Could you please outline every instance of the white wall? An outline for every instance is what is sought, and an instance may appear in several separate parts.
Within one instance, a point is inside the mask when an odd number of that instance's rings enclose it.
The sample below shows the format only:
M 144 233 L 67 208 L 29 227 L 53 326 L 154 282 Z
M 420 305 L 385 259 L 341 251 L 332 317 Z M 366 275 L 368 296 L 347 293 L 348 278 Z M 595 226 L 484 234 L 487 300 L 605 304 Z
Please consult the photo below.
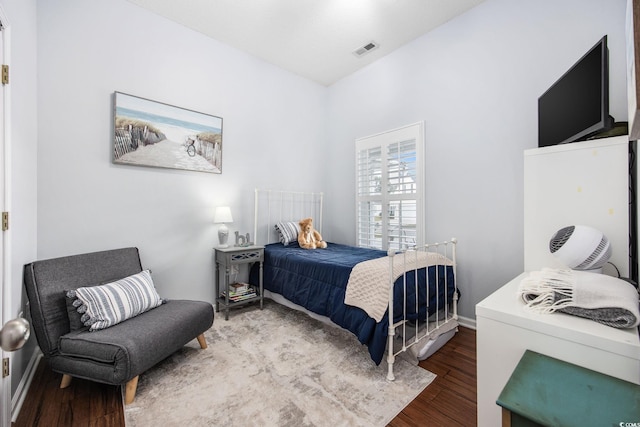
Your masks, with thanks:
M 80 0 L 38 1 L 38 163 L 38 259 L 132 245 L 139 247 L 144 268 L 151 268 L 160 295 L 167 298 L 186 298 L 213 301 L 213 247 L 217 242 L 217 226 L 212 223 L 215 206 L 230 205 L 235 222 L 229 226 L 232 231 L 253 232 L 253 193 L 254 187 L 322 190 L 323 166 L 298 159 L 320 156 L 324 140 L 326 89 L 122 0 L 102 2 Z M 223 174 L 217 174 L 112 164 L 113 95 L 114 90 L 213 115 L 223 117 Z
M 537 147 L 537 98 L 606 33 L 610 54 L 610 112 L 617 121 L 626 121 L 625 0 L 609 0 L 488 0 L 468 12 L 330 87 L 329 94 L 329 148 L 332 153 L 332 169 L 346 172 L 327 176 L 328 186 L 334 192 L 327 197 L 325 223 L 333 226 L 329 239 L 355 243 L 354 188 L 343 183 L 354 181 L 354 139 L 423 120 L 426 124 L 427 188 L 427 241 L 439 241 L 452 237 L 458 237 L 459 282 L 462 294 L 460 314 L 474 319 L 474 305 L 523 270 L 523 150 Z
M 10 214 L 10 228 L 5 235 L 9 243 L 9 250 L 11 258 L 9 287 L 11 293 L 10 312 L 6 314 L 8 318 L 16 317 L 23 310 L 26 298 L 23 294 L 22 277 L 23 265 L 35 259 L 37 247 L 36 236 L 36 202 L 37 140 L 36 88 L 36 0 L 1 0 L 0 4 L 8 20 L 10 43 L 7 61 L 10 67 L 10 80 L 9 89 L 11 98 L 9 126 L 11 130 L 10 145 L 10 202 L 8 207 Z M 12 376 L 12 395 L 17 388 L 23 373 L 36 345 L 34 338 L 25 345 L 22 351 L 10 353 Z

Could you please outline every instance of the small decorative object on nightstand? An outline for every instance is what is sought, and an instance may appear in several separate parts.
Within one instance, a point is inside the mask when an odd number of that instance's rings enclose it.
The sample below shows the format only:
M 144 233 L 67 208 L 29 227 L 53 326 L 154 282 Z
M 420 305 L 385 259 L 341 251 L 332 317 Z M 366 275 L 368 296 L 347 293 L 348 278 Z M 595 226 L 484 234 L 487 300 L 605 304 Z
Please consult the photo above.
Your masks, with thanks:
M 221 224 L 218 230 L 219 246 L 220 248 L 224 248 L 229 247 L 227 243 L 229 231 L 225 223 L 232 223 L 233 221 L 232 215 L 229 207 L 217 207 L 215 211 L 214 219 L 214 223 Z
M 263 270 L 264 250 L 264 246 L 246 246 L 244 247 L 237 247 L 215 248 L 214 278 L 215 282 L 216 308 L 216 312 L 220 311 L 221 305 L 225 312 L 225 320 L 228 320 L 230 308 L 241 306 L 254 301 L 259 301 L 261 310 L 263 307 Z M 229 277 L 232 269 L 244 264 L 251 264 L 259 261 L 259 289 L 254 289 L 255 295 L 251 291 L 239 298 L 233 298 L 230 294 L 230 288 Z M 219 272 L 224 269 L 224 279 L 220 287 Z
M 235 246 L 238 247 L 242 247 L 253 246 L 253 242 L 251 242 L 250 235 L 249 233 L 246 233 L 246 235 L 241 235 L 239 231 L 235 231 Z

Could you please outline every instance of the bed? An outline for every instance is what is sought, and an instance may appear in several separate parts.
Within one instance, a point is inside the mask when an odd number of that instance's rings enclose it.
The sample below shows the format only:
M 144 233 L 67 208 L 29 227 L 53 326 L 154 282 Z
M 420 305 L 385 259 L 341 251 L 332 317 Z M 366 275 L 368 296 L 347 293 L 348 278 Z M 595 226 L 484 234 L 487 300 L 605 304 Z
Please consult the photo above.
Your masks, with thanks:
M 326 249 L 307 250 L 299 247 L 295 235 L 295 223 L 301 218 L 314 217 L 314 226 L 321 232 L 323 195 L 319 193 L 302 193 L 262 190 L 256 190 L 254 235 L 257 243 L 265 246 L 263 269 L 263 284 L 266 297 L 294 308 L 303 310 L 315 317 L 351 331 L 368 350 L 373 362 L 380 365 L 386 353 L 388 366 L 387 379 L 394 380 L 393 364 L 399 353 L 408 352 L 417 359 L 423 359 L 442 345 L 442 339 L 449 339 L 457 329 L 457 302 L 459 294 L 455 283 L 455 240 L 435 244 L 384 251 L 329 242 Z M 250 272 L 250 283 L 258 284 L 258 268 Z

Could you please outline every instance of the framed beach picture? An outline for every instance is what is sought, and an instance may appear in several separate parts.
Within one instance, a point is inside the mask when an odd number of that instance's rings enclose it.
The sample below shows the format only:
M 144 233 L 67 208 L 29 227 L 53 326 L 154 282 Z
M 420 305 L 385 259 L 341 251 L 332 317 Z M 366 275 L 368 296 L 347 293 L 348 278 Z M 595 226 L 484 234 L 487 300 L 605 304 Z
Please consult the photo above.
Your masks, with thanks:
M 115 113 L 114 118 L 114 163 L 188 170 L 215 173 L 222 173 L 222 118 L 166 104 L 118 92 L 114 92 Z

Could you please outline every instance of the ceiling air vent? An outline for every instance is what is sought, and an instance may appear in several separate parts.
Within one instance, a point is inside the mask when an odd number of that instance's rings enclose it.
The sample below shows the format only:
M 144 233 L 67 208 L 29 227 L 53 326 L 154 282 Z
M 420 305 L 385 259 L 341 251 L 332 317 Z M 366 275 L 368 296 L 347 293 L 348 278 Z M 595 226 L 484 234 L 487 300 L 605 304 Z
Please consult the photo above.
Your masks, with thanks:
M 379 45 L 375 42 L 372 41 L 357 49 L 353 52 L 354 55 L 360 57 L 375 49 L 379 47 Z

